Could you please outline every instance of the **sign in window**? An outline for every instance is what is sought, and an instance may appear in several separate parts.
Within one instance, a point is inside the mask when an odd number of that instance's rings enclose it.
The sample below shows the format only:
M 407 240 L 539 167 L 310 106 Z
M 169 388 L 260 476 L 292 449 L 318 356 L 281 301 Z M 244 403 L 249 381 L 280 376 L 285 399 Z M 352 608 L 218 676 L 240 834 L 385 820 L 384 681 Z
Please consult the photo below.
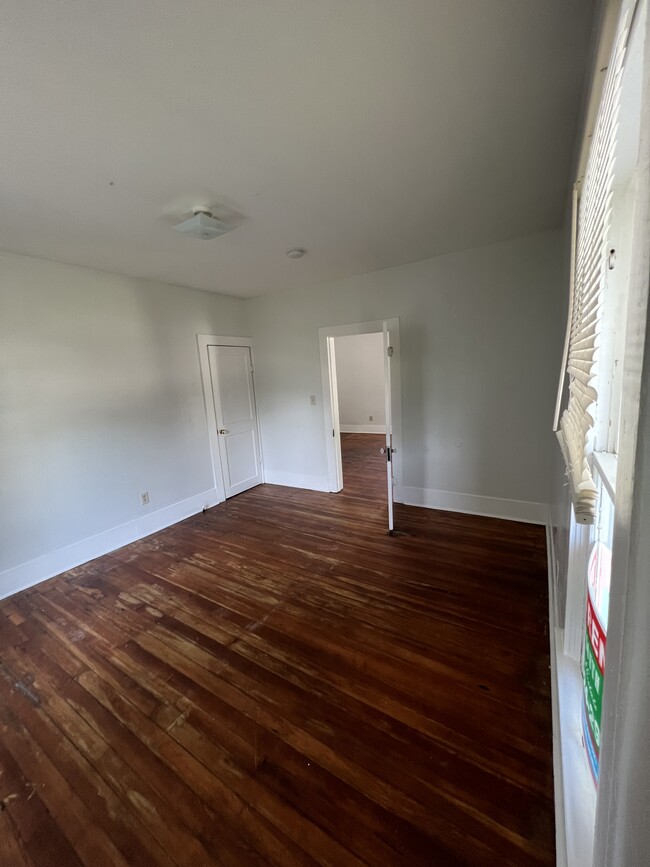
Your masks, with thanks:
M 586 631 L 583 652 L 583 726 L 586 750 L 593 778 L 597 785 L 599 773 L 601 733 L 602 699 L 606 652 L 606 635 L 608 614 L 611 568 L 611 549 L 600 539 L 594 543 L 590 554 L 588 566 L 588 594 L 586 612 Z

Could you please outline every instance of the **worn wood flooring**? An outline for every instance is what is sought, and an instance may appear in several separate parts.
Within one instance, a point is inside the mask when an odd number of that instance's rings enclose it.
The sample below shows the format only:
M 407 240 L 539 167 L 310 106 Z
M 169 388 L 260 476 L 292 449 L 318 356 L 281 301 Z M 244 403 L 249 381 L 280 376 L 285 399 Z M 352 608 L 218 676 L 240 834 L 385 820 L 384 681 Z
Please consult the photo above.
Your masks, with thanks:
M 385 534 L 384 460 L 378 453 L 381 437 L 344 436 L 344 492 L 336 495 L 264 486 L 0 603 L 0 866 L 5 867 L 174 867 L 222 865 L 552 865 L 554 860 L 545 543 L 542 527 L 412 508 L 399 508 L 397 537 Z

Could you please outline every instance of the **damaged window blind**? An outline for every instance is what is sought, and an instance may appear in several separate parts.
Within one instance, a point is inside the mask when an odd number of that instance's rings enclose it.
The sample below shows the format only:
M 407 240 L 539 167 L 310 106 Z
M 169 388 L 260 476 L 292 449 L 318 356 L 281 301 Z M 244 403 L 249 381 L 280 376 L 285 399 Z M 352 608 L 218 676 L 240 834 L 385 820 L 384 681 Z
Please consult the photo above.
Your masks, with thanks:
M 564 365 L 569 378 L 569 393 L 567 406 L 561 417 L 557 433 L 567 466 L 576 520 L 583 523 L 593 523 L 596 515 L 597 493 L 589 461 L 597 393 L 596 387 L 598 352 L 607 262 L 607 248 L 614 183 L 614 166 L 624 57 L 629 28 L 627 15 L 620 22 L 604 84 L 584 177 L 576 187 L 577 194 L 574 198 L 575 239 L 572 266 L 571 294 Z

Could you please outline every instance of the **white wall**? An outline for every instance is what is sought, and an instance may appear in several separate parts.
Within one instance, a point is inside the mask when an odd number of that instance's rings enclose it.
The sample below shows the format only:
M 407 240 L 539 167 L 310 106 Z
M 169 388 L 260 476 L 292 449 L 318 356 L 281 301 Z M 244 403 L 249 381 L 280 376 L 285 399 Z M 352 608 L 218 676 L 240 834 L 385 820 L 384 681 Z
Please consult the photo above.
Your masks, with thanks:
M 322 401 L 310 407 L 309 394 L 322 394 L 317 328 L 394 317 L 400 318 L 403 432 L 403 485 L 428 503 L 441 501 L 438 491 L 462 495 L 444 501 L 479 510 L 497 508 L 492 500 L 549 502 L 549 469 L 554 442 L 550 434 L 563 325 L 556 312 L 562 287 L 562 233 L 551 232 L 389 269 L 307 289 L 247 301 L 256 354 L 256 374 L 267 480 L 324 490 L 328 489 Z
M 403 411 L 403 486 L 414 491 L 456 493 L 456 508 L 471 507 L 490 509 L 492 500 L 548 502 L 549 427 L 561 324 L 554 315 L 560 267 L 560 235 L 549 233 L 248 302 L 10 254 L 0 256 L 0 596 L 127 542 L 216 501 L 215 496 L 195 334 L 254 334 L 257 390 L 267 481 L 322 489 L 328 488 L 322 401 L 310 407 L 309 394 L 321 395 L 318 327 L 400 316 Z M 141 507 L 139 493 L 149 490 L 151 505 Z
M 384 375 L 383 336 L 380 332 L 334 338 L 340 424 L 342 432 L 383 432 L 385 428 L 385 398 Z
M 197 333 L 242 335 L 242 316 L 243 302 L 203 292 L 147 282 L 10 254 L 0 254 L 0 597 L 26 583 L 71 564 L 78 555 L 96 556 L 98 547 L 108 549 L 156 525 L 202 507 L 196 497 L 214 488 L 196 338 Z M 125 524 L 127 529 L 79 548 L 80 541 Z M 150 491 L 150 506 L 141 507 L 139 493 Z M 73 545 L 65 554 L 52 558 L 52 552 Z M 157 518 L 150 515 L 166 507 L 168 511 Z M 183 500 L 186 506 L 171 508 Z

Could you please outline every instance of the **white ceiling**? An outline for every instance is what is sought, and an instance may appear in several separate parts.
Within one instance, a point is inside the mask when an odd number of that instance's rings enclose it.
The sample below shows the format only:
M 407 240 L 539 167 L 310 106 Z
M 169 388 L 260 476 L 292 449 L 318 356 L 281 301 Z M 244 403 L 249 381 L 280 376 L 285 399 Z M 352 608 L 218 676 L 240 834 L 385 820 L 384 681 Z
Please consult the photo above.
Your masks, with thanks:
M 0 249 L 246 297 L 375 270 L 559 226 L 565 202 L 592 11 L 592 0 L 136 0 L 4 0 L 0 9 Z M 219 202 L 237 216 L 238 229 L 213 241 L 188 240 L 169 227 L 195 205 Z M 286 249 L 304 246 L 309 253 L 299 262 L 286 259 Z

